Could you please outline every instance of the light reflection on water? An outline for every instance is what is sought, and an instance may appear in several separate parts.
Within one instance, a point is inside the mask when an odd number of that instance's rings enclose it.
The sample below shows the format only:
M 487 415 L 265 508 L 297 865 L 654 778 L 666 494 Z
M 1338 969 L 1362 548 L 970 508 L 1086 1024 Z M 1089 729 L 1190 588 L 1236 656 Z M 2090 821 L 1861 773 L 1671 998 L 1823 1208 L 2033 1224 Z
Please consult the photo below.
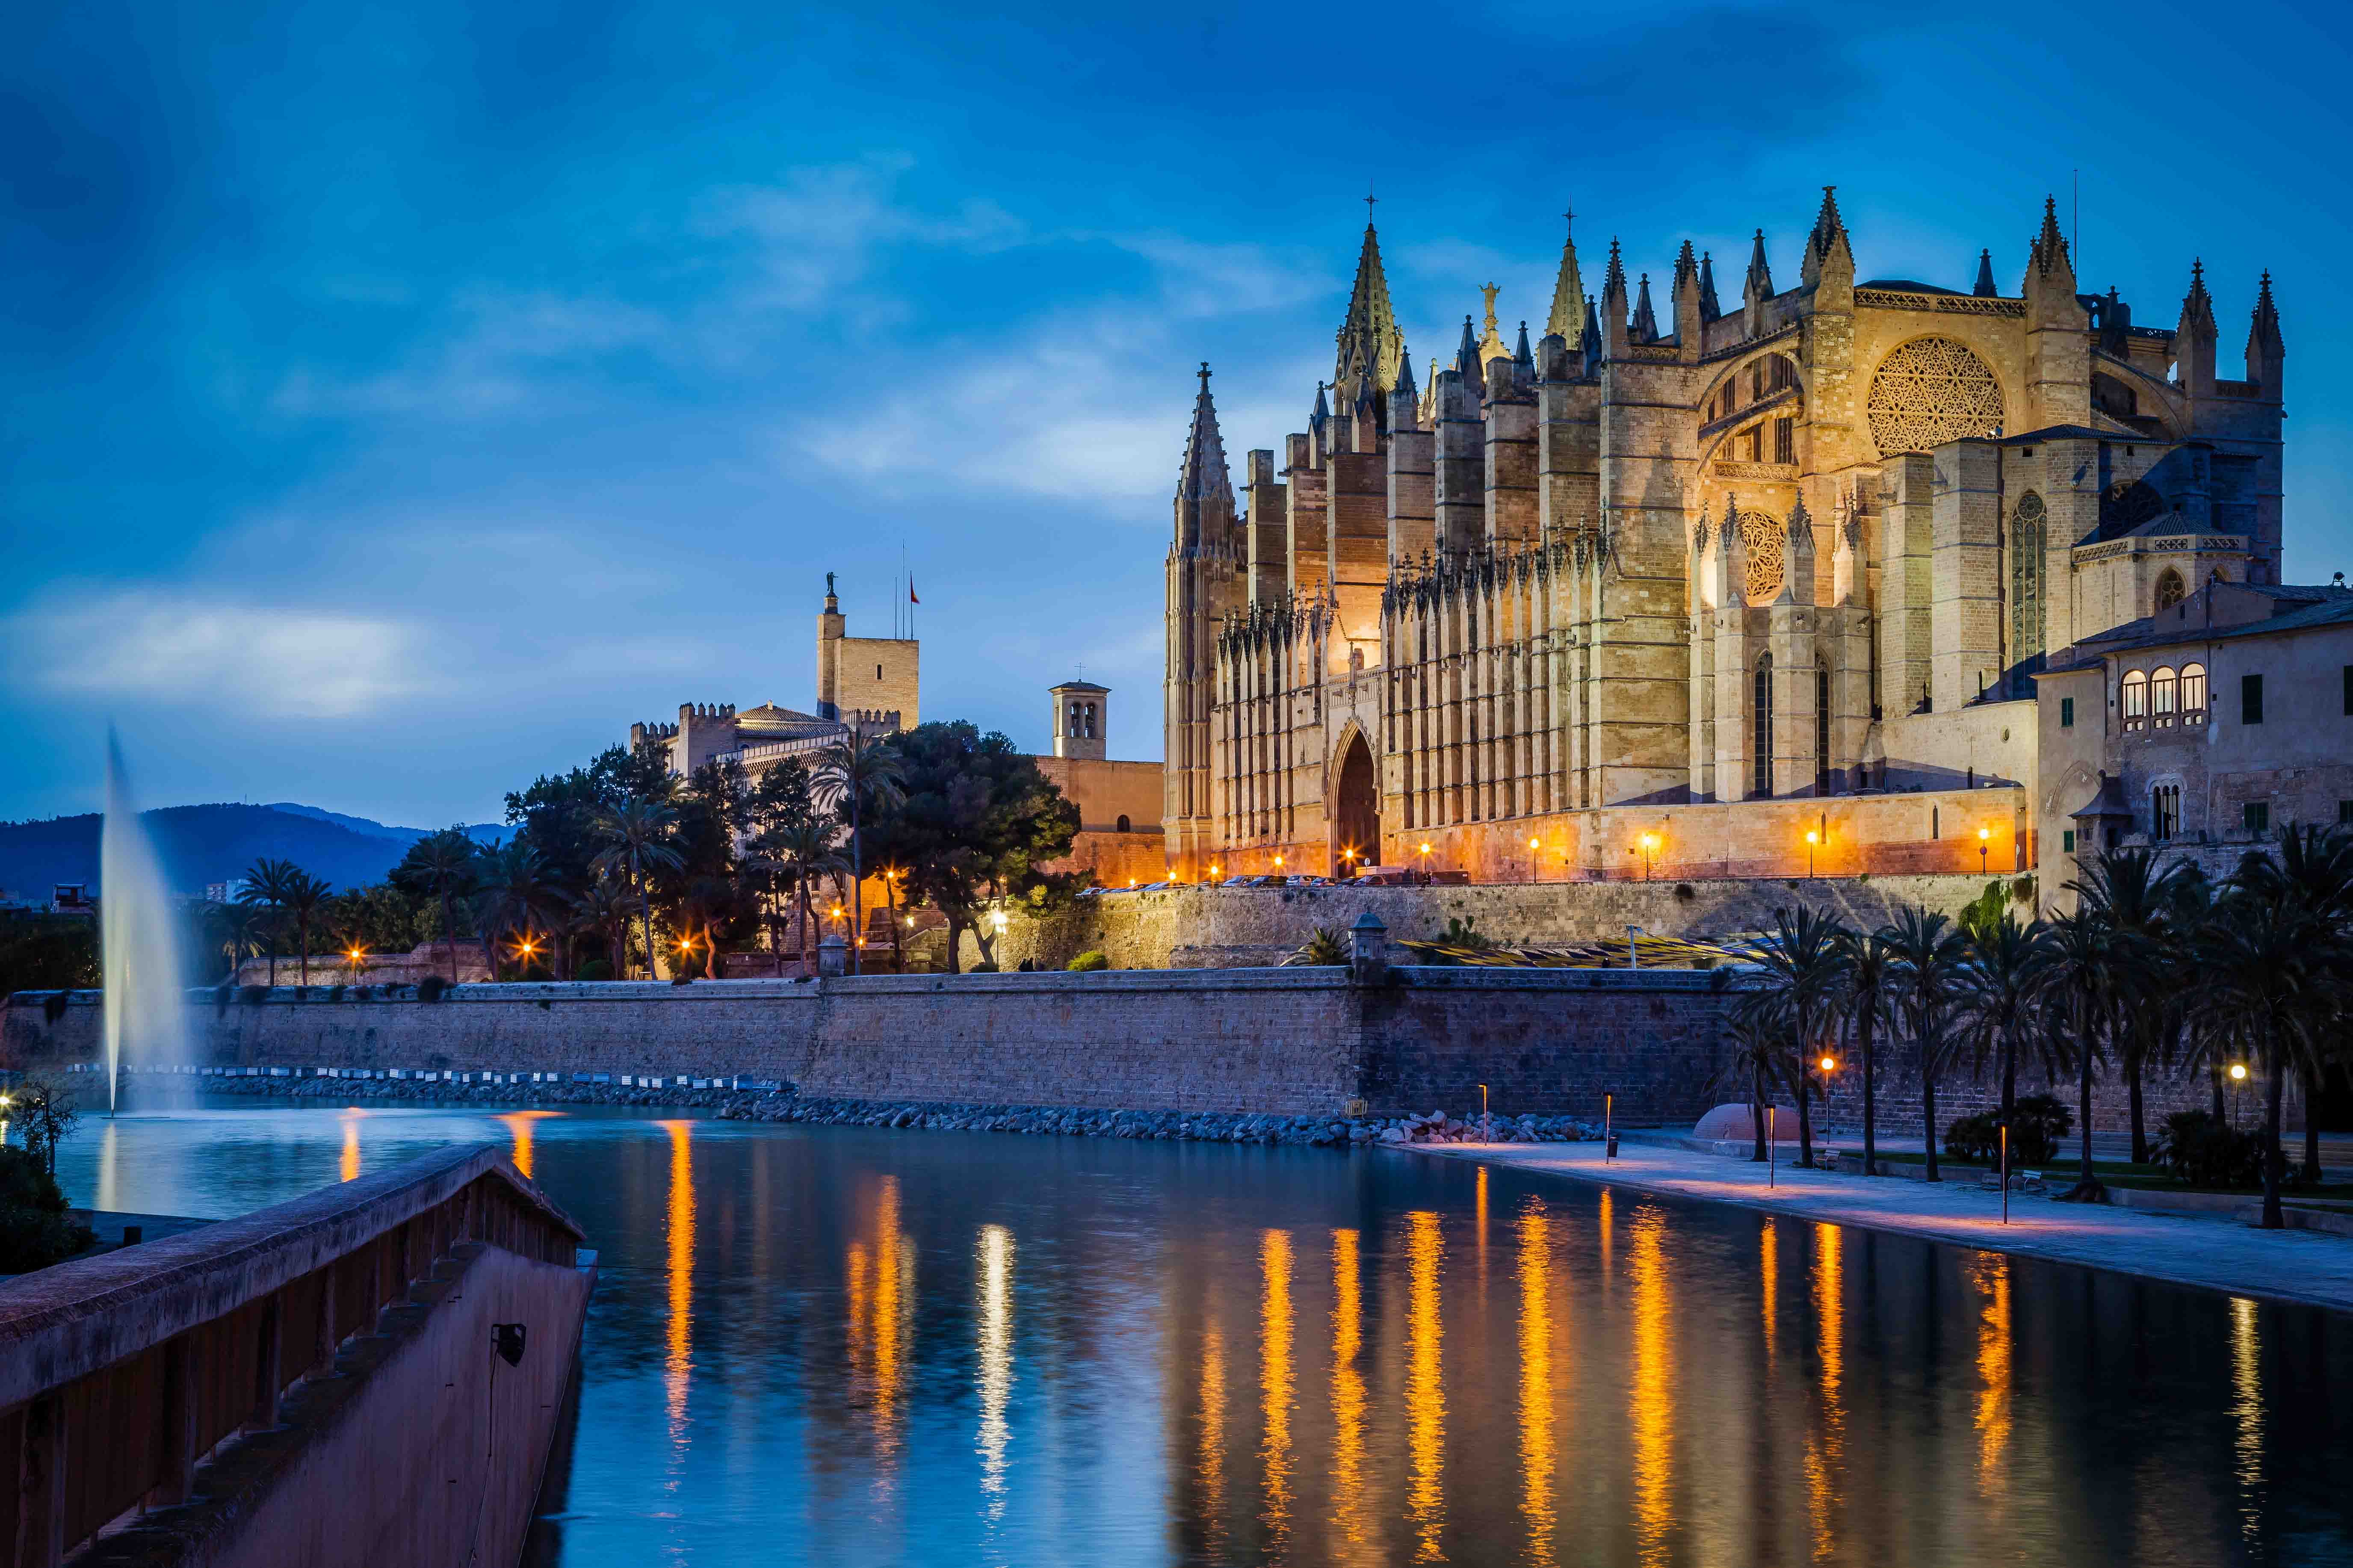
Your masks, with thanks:
M 786 1128 L 583 1112 L 552 1116 L 236 1110 L 119 1118 L 60 1152 L 72 1198 L 146 1213 L 236 1214 L 458 1141 L 498 1140 L 589 1230 L 604 1271 L 586 1333 L 577 1437 L 534 1563 L 2347 1563 L 2353 1441 L 2330 1416 L 2353 1387 L 2353 1331 L 2344 1320 L 2053 1267 L 1396 1155 Z

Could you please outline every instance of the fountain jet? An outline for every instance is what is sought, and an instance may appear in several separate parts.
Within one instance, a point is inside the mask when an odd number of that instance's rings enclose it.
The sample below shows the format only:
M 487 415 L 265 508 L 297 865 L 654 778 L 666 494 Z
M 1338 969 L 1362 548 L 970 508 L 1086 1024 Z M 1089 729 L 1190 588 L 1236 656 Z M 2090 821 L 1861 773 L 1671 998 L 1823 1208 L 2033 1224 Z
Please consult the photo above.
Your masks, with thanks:
M 120 1066 L 127 1048 L 153 1064 L 184 1064 L 189 1059 L 184 971 L 177 925 L 158 857 L 131 795 L 118 736 L 110 725 L 100 863 L 100 922 L 103 1019 L 109 1112 L 118 1100 Z

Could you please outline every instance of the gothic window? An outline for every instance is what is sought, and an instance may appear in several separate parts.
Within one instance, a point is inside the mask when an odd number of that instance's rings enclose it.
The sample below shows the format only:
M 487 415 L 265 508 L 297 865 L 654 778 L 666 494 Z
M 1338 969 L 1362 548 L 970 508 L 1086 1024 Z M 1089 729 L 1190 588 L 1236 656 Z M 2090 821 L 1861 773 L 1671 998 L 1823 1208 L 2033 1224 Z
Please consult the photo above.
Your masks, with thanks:
M 1754 798 L 1767 798 L 1772 795 L 1773 703 L 1771 655 L 1760 656 L 1755 670 L 1752 700 L 1754 739 Z
M 1773 421 L 1774 453 L 1773 461 L 1778 464 L 1794 464 L 1796 460 L 1794 435 L 1794 418 L 1781 417 Z
M 2168 567 L 2158 579 L 2155 598 L 2155 610 L 2158 613 L 2180 604 L 2186 596 L 2186 587 L 2179 573 Z
M 1947 441 L 1998 433 L 2006 415 L 2000 388 L 1989 368 L 1969 350 L 1952 340 L 1930 337 L 1908 342 L 1885 358 L 1873 377 L 1867 400 L 1867 414 L 1874 443 L 1883 456 L 1926 451 Z
M 2168 667 L 2157 669 L 2150 679 L 2152 727 L 2158 729 L 2169 728 L 2174 725 L 2177 711 L 2178 680 L 2175 671 Z
M 2140 671 L 2131 671 L 2125 675 L 2122 687 L 2123 728 L 2127 732 L 2142 731 L 2146 726 L 2147 687 L 2146 675 Z
M 2043 651 L 2044 620 L 2043 590 L 2047 511 L 2041 496 L 2030 490 L 2022 497 L 2013 514 L 2010 534 L 2010 604 L 2012 663 L 2021 663 L 2039 657 Z
M 2202 664 L 2191 663 L 2184 666 L 2179 678 L 2179 704 L 2182 722 L 2185 727 L 2205 724 L 2207 717 L 2207 671 Z
M 1831 793 L 1831 683 L 1829 672 L 1818 662 L 1815 678 L 1816 713 L 1815 718 L 1816 780 L 1816 795 L 1826 795 Z
M 1767 391 L 1777 392 L 1796 384 L 1795 364 L 1786 356 L 1776 354 L 1767 362 Z
M 1763 511 L 1740 511 L 1736 521 L 1746 557 L 1745 589 L 1746 602 L 1751 605 L 1768 603 L 1777 595 L 1782 585 L 1787 532 L 1782 523 Z
M 1762 443 L 1764 426 L 1760 423 L 1745 431 L 1742 437 L 1746 445 L 1747 460 L 1755 462 L 1763 460 Z
M 2160 842 L 2169 840 L 2179 836 L 2180 829 L 2180 802 L 2181 787 L 2178 783 L 2157 785 L 2152 791 L 2151 837 Z

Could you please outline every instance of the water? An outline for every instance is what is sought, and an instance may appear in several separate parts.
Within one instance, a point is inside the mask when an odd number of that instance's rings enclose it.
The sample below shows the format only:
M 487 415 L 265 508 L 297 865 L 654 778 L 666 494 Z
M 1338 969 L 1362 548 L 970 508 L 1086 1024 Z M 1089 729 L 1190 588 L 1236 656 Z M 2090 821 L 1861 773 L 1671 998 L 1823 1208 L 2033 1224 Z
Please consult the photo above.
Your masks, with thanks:
M 2343 1318 L 1852 1231 L 1394 1155 L 563 1116 L 239 1110 L 123 1117 L 68 1142 L 59 1171 L 77 1203 L 227 1215 L 459 1140 L 504 1141 L 590 1232 L 605 1268 L 586 1332 L 577 1433 L 533 1560 L 551 1563 L 1563 1563 L 2174 1564 L 2353 1563 L 2353 1426 L 2336 1414 L 2353 1387 L 2353 1323 Z
M 153 844 L 132 798 L 118 738 L 110 726 L 100 863 L 100 943 L 103 984 L 102 1026 L 108 1073 L 109 1110 L 115 1105 L 120 1066 L 127 1052 L 148 1063 L 179 1065 L 191 1060 L 185 1024 L 185 975 L 175 910 Z

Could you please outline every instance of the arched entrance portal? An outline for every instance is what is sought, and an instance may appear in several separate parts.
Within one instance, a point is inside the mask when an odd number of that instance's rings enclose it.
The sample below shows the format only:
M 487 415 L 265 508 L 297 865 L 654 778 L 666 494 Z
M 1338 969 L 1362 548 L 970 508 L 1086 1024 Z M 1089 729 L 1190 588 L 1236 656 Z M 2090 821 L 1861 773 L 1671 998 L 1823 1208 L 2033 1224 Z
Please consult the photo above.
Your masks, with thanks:
M 1346 875 L 1358 866 L 1378 863 L 1380 857 L 1380 828 L 1376 773 L 1366 740 L 1360 731 L 1351 737 L 1339 763 L 1332 822 L 1331 862 L 1336 874 Z M 1356 856 L 1353 863 L 1346 858 L 1350 851 Z

